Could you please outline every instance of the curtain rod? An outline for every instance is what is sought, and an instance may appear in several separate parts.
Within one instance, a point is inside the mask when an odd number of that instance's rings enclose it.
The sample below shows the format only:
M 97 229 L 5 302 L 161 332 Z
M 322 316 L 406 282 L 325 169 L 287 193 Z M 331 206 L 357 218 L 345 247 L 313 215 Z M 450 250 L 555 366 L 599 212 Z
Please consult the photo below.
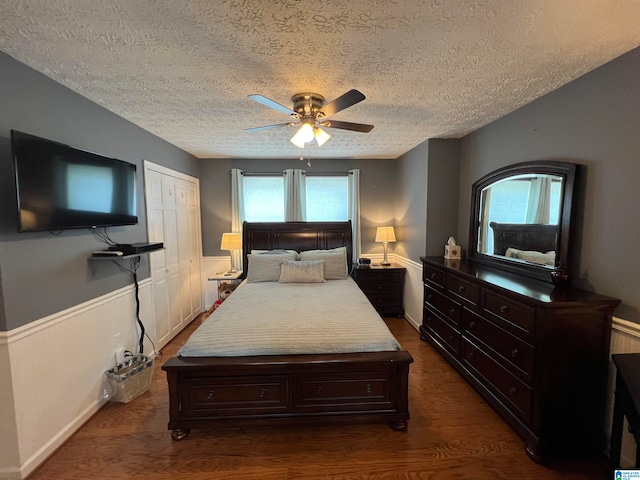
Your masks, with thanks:
M 302 171 L 303 175 L 312 176 L 343 176 L 352 174 L 352 172 L 310 172 Z M 242 175 L 246 177 L 255 176 L 255 177 L 262 176 L 269 176 L 271 177 L 280 175 L 278 172 L 242 172 Z M 229 173 L 231 174 L 231 170 Z M 281 173 L 284 174 L 284 172 Z

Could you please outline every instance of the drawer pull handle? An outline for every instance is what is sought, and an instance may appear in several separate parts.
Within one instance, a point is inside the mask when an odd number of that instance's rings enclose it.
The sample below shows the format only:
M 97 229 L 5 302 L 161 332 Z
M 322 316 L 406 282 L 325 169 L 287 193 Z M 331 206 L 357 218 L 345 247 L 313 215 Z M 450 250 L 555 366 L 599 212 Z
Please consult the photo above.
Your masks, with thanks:
M 322 386 L 317 386 L 315 392 L 316 390 L 316 394 L 320 394 L 322 391 Z
M 517 358 L 520 354 L 519 350 L 517 349 L 513 349 L 511 353 L 511 355 L 513 358 Z
M 211 390 L 208 394 L 207 397 L 208 399 L 212 399 L 215 395 L 216 394 L 215 390 Z
M 459 291 L 461 293 L 465 291 L 465 287 L 462 285 L 461 284 L 458 288 L 458 293 Z
M 367 393 L 371 393 L 372 389 L 370 384 L 366 384 L 365 387 L 366 394 Z
M 501 305 L 500 310 L 500 312 L 505 313 L 509 312 L 509 307 L 506 305 Z
M 432 294 L 428 294 L 427 296 L 427 300 L 430 301 L 432 300 L 433 296 Z
M 437 273 L 431 273 L 430 277 L 431 279 L 435 279 L 437 275 L 435 274 Z
M 451 334 L 448 338 L 449 342 L 453 342 L 454 338 L 453 334 L 452 336 Z
M 456 311 L 455 308 L 451 308 L 449 312 L 450 316 L 451 316 L 455 315 Z
M 259 396 L 260 398 L 264 398 L 266 394 L 266 390 L 265 388 L 261 388 L 259 392 Z
M 472 351 L 468 353 L 468 358 L 470 359 L 474 358 L 474 351 L 473 353 Z
M 517 389 L 515 387 L 511 387 L 509 391 L 510 395 L 512 395 L 513 396 L 517 394 Z
M 474 321 L 472 321 L 471 323 L 470 321 L 469 328 L 471 329 L 475 328 L 475 324 L 476 325 Z

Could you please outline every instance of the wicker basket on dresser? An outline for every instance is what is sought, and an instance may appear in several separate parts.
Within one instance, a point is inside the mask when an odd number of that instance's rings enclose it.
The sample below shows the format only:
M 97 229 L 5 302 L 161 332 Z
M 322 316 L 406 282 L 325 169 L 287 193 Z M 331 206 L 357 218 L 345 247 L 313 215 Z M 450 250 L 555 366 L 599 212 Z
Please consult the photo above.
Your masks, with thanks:
M 571 288 L 556 288 L 551 284 L 463 260 L 449 261 L 441 257 L 421 257 L 423 264 L 424 298 L 423 322 L 420 328 L 421 338 L 429 342 L 478 392 L 501 416 L 525 442 L 527 454 L 535 461 L 541 462 L 570 453 L 602 453 L 604 446 L 604 414 L 609 346 L 612 313 L 619 300 Z

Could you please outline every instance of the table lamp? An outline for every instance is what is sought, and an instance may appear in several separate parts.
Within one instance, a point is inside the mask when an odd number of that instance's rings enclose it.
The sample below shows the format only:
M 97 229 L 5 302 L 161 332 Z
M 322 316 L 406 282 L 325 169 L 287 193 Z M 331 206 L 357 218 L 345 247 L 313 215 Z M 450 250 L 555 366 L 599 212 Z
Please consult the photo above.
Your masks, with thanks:
M 387 248 L 389 242 L 396 242 L 395 232 L 393 226 L 386 226 L 384 227 L 377 227 L 375 242 L 382 242 L 384 249 L 384 255 L 383 262 L 380 264 L 383 266 L 391 266 L 387 259 Z
M 234 264 L 234 260 L 232 251 L 238 250 L 242 249 L 242 241 L 240 233 L 223 233 L 220 249 L 223 250 L 227 250 L 231 252 L 231 270 L 227 273 L 236 273 L 237 271 Z

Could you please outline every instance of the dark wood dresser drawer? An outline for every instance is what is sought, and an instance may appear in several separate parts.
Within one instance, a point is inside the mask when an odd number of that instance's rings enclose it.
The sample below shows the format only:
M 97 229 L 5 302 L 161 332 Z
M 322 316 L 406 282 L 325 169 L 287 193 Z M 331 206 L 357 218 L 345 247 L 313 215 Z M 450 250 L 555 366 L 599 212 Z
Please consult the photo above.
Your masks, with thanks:
M 252 413 L 257 414 L 279 410 L 286 410 L 288 406 L 288 376 L 265 376 L 263 377 L 221 377 L 214 380 L 196 378 L 185 381 L 184 386 L 184 400 L 188 405 L 187 411 L 191 413 L 194 417 L 215 415 L 216 416 Z
M 423 280 L 432 284 L 439 287 L 444 288 L 445 284 L 446 275 L 444 271 L 434 268 L 428 265 L 423 265 Z
M 531 417 L 532 393 L 532 389 L 512 374 L 477 347 L 465 339 L 463 339 L 463 355 L 462 353 L 463 363 L 485 379 L 484 385 L 492 390 L 505 403 L 510 404 L 510 410 L 518 415 L 518 417 L 528 425 Z
M 368 296 L 395 296 L 397 297 L 402 295 L 402 284 L 394 283 L 383 284 L 377 283 L 360 283 L 360 289 Z
M 464 334 L 472 337 L 478 340 L 485 345 L 492 351 L 495 359 L 530 386 L 533 386 L 533 376 L 535 361 L 535 349 L 530 345 L 489 321 L 481 317 L 470 311 L 465 309 L 462 316 L 463 318 Z
M 371 410 L 388 409 L 392 407 L 391 396 L 392 385 L 389 376 L 383 372 L 378 373 L 372 372 L 353 372 L 344 374 L 336 378 L 335 374 L 330 376 L 316 375 L 309 376 L 301 375 L 293 375 L 293 408 L 297 411 L 312 411 L 317 410 L 321 411 L 328 406 L 338 410 Z
M 442 345 L 444 347 L 457 357 L 459 356 L 460 348 L 461 334 L 448 323 L 444 320 L 438 317 L 434 312 L 427 308 L 425 308 L 423 314 L 423 325 Z
M 403 284 L 405 273 L 404 269 L 381 269 L 368 267 L 370 268 L 361 268 L 358 274 L 358 282 L 360 285 L 373 284 L 378 284 L 382 283 L 387 284 Z
M 426 285 L 424 287 L 424 297 L 425 303 L 429 305 L 445 317 L 452 321 L 458 328 L 461 324 L 461 314 L 462 308 L 459 304 L 455 302 L 436 290 Z
M 485 311 L 493 315 L 498 319 L 504 321 L 503 326 L 510 331 L 518 336 L 523 334 L 530 336 L 534 334 L 535 316 L 535 308 L 529 306 L 513 300 L 488 290 L 483 289 L 484 300 L 483 305 Z
M 478 307 L 480 296 L 480 288 L 478 285 L 449 274 L 446 280 L 446 287 L 448 291 L 452 293 L 455 297 L 459 298 L 462 303 L 474 309 Z

